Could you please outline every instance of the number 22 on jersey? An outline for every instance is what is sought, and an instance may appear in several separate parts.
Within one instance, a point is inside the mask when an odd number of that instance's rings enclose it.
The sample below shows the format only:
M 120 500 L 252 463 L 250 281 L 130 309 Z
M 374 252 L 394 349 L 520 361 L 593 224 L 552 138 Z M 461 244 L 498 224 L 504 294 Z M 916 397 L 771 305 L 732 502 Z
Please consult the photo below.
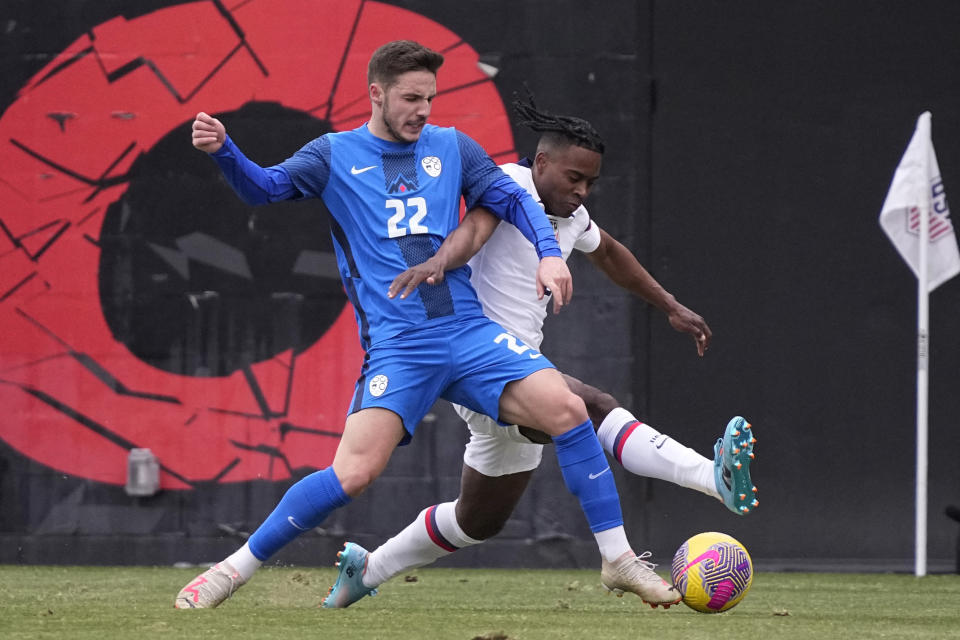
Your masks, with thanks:
M 424 197 L 410 197 L 405 201 L 398 199 L 387 199 L 385 203 L 386 209 L 394 209 L 394 214 L 390 216 L 387 222 L 388 226 L 388 237 L 392 238 L 401 237 L 410 234 L 424 234 L 429 232 L 428 227 L 420 223 L 427 214 L 427 206 Z

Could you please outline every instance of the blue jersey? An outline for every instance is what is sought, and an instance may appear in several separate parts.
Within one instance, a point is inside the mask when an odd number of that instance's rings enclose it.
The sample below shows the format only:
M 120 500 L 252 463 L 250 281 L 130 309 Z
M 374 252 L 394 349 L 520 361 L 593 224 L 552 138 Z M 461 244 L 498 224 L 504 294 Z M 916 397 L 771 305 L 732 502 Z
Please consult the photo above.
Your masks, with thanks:
M 328 134 L 313 140 L 280 165 L 263 169 L 245 159 L 230 139 L 214 156 L 236 191 L 250 203 L 320 196 L 332 215 L 331 226 L 339 272 L 355 311 L 364 350 L 409 328 L 451 317 L 482 316 L 482 308 L 469 281 L 470 270 L 465 266 L 448 272 L 440 285 L 423 284 L 406 299 L 386 297 L 389 286 L 399 273 L 430 258 L 459 222 L 459 198 L 463 194 L 469 208 L 479 203 L 518 226 L 543 255 L 560 255 L 554 236 L 543 211 L 522 188 L 505 175 L 473 140 L 454 129 L 426 125 L 416 143 L 389 142 L 373 135 L 365 125 L 351 131 Z

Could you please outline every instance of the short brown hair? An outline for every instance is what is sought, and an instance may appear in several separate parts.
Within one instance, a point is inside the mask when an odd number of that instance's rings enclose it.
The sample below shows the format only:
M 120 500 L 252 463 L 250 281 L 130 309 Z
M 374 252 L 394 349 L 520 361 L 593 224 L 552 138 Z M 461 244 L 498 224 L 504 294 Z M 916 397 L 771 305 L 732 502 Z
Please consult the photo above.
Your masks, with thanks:
M 435 74 L 444 61 L 443 55 L 416 42 L 407 40 L 398 40 L 384 44 L 373 53 L 368 66 L 368 85 L 376 82 L 388 87 L 393 84 L 398 76 L 409 71 L 425 70 Z

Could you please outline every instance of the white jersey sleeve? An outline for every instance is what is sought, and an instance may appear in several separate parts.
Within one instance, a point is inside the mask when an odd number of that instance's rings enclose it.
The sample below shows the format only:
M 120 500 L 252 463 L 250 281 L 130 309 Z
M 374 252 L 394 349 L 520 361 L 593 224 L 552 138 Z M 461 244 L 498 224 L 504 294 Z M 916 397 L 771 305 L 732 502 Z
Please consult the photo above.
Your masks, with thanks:
M 599 247 L 601 240 L 600 228 L 594 222 L 590 221 L 587 227 L 576 240 L 574 244 L 574 249 L 586 253 L 592 253 Z M 585 213 L 585 208 L 581 206 Z
M 542 327 L 547 313 L 548 297 L 537 300 L 536 276 L 539 260 L 533 245 L 512 225 L 500 224 L 483 247 L 468 263 L 472 271 L 471 279 L 486 315 L 529 345 L 538 349 L 543 339 Z M 589 253 L 597 249 L 600 242 L 600 233 L 597 225 L 593 224 L 586 209 L 581 206 L 566 218 L 548 216 L 560 246 L 563 259 L 567 260 L 574 249 Z M 530 193 L 536 201 L 542 203 L 533 182 L 531 169 L 524 165 L 509 163 L 500 167 Z

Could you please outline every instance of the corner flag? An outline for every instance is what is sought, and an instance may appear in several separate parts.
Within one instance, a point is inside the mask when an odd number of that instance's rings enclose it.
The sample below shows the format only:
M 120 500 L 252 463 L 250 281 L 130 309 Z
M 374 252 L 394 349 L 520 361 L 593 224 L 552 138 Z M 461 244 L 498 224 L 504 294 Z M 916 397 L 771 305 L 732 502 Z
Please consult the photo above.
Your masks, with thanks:
M 927 561 L 928 394 L 929 351 L 929 292 L 960 272 L 960 255 L 931 138 L 931 113 L 925 112 L 919 116 L 914 134 L 895 172 L 879 218 L 880 224 L 903 258 L 918 277 L 918 298 L 917 360 L 915 537 L 915 576 L 926 575 Z
M 931 113 L 925 111 L 918 119 L 915 131 L 894 175 L 879 218 L 880 224 L 902 257 L 919 278 L 921 215 L 928 215 L 929 222 L 927 266 L 928 270 L 928 292 L 960 272 L 960 253 L 949 211 L 931 136 Z

